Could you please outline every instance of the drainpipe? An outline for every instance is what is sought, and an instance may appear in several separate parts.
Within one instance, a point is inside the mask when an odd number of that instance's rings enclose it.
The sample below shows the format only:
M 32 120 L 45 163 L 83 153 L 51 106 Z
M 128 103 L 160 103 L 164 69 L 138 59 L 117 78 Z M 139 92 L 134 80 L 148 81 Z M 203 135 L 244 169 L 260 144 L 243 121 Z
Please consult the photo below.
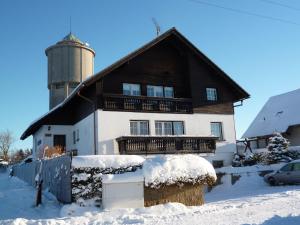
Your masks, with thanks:
M 77 93 L 77 95 L 83 99 L 91 104 L 92 104 L 93 108 L 93 120 L 94 126 L 93 124 L 94 132 L 94 155 L 98 154 L 97 153 L 97 148 L 96 133 L 96 106 L 95 102 L 88 98 L 80 94 L 80 89 Z M 84 87 L 84 84 L 83 85 Z

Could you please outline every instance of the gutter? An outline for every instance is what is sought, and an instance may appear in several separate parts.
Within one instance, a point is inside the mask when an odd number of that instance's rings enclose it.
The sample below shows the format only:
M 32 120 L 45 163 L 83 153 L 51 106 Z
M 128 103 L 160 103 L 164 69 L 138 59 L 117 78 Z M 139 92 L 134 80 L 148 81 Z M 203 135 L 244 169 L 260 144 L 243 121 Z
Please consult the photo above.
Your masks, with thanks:
M 94 155 L 97 155 L 97 148 L 96 133 L 96 107 L 95 102 L 88 98 L 80 94 L 80 89 L 77 93 L 78 96 L 91 104 L 92 104 L 93 108 L 93 123 L 94 123 L 93 127 L 94 133 L 93 131 L 94 135 Z M 81 86 L 85 86 L 84 84 Z

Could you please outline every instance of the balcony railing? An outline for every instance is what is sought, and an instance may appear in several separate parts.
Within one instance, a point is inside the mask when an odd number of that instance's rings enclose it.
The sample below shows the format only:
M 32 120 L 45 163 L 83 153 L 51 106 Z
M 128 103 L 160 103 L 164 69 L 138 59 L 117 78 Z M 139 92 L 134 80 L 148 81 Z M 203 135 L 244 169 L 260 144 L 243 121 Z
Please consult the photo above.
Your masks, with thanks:
M 162 154 L 199 153 L 214 153 L 216 148 L 216 142 L 217 138 L 211 137 L 198 137 L 176 136 L 173 137 L 169 136 L 157 136 L 153 137 L 149 136 L 124 136 L 117 138 L 117 141 L 119 146 L 119 150 L 120 154 Z
M 181 98 L 159 98 L 155 97 L 137 96 L 128 96 L 112 94 L 108 95 L 107 94 L 103 96 L 104 104 L 104 110 L 128 111 L 149 112 L 184 113 L 192 113 L 192 104 L 191 99 Z

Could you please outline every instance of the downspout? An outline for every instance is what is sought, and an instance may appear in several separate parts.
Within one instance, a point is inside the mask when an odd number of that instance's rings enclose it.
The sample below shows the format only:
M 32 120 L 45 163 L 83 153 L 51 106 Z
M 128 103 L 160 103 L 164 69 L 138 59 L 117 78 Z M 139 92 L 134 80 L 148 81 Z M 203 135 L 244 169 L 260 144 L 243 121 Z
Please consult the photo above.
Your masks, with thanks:
M 93 108 L 93 121 L 94 125 L 93 123 L 94 137 L 94 155 L 98 154 L 97 153 L 97 148 L 96 133 L 96 106 L 95 102 L 88 98 L 80 94 L 80 89 L 77 93 L 77 95 L 83 99 L 91 104 L 92 104 Z M 84 87 L 84 84 L 83 85 Z

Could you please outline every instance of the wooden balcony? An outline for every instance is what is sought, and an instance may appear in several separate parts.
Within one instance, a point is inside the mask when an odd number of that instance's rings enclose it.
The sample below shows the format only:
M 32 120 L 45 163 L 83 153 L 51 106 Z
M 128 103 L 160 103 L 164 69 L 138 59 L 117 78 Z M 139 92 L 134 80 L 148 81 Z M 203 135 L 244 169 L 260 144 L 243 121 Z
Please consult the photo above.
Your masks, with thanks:
M 118 143 L 119 149 L 120 154 L 142 154 L 146 155 L 151 154 L 169 154 L 192 153 L 214 153 L 216 148 L 216 142 L 217 138 L 211 137 L 197 137 L 177 136 L 171 137 L 173 136 L 123 136 L 116 139 Z
M 181 98 L 159 98 L 155 97 L 137 96 L 126 96 L 124 95 L 108 94 L 103 95 L 103 100 L 104 110 L 121 111 L 147 112 L 153 112 L 176 113 L 192 113 L 192 103 L 191 99 Z

